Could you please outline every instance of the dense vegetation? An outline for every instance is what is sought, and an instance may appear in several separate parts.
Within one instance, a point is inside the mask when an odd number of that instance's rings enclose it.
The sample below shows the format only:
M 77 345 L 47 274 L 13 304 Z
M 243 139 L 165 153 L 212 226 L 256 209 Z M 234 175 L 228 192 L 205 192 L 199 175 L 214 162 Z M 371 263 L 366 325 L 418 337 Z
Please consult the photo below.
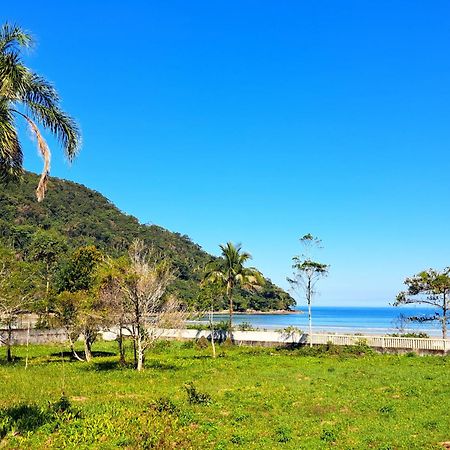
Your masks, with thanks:
M 61 261 L 56 265 L 60 266 L 68 255 L 80 246 L 93 245 L 106 254 L 116 257 L 124 255 L 133 239 L 140 238 L 148 245 L 159 251 L 170 259 L 176 271 L 177 277 L 172 289 L 178 294 L 179 298 L 189 306 L 194 307 L 199 300 L 199 283 L 201 276 L 201 270 L 213 258 L 205 252 L 187 236 L 171 232 L 155 225 L 142 225 L 134 217 L 124 214 L 102 195 L 79 184 L 54 178 L 49 180 L 49 189 L 45 202 L 36 203 L 34 191 L 39 177 L 26 172 L 21 183 L 1 186 L 0 197 L 0 244 L 12 248 L 26 260 L 31 260 L 36 253 L 33 247 L 38 232 L 50 232 L 54 241 L 66 243 L 67 247 L 58 257 Z M 294 301 L 290 295 L 268 280 L 260 291 L 251 293 L 241 290 L 234 296 L 235 310 L 253 309 L 258 310 L 287 309 L 293 305 Z M 223 303 L 218 308 L 227 308 L 227 300 L 223 298 Z
M 73 361 L 57 346 L 30 346 L 28 370 L 24 366 L 26 347 L 18 348 L 19 359 L 13 365 L 0 365 L 0 445 L 4 448 L 140 448 L 227 449 L 234 448 L 257 449 L 327 449 L 422 449 L 442 448 L 439 443 L 449 440 L 448 415 L 450 381 L 448 375 L 449 357 L 424 357 L 369 354 L 365 348 L 342 348 L 282 350 L 244 347 L 219 347 L 220 358 L 212 359 L 208 348 L 200 349 L 193 343 L 159 343 L 148 356 L 147 370 L 141 373 L 120 366 L 115 343 L 98 343 L 96 356 L 90 364 Z

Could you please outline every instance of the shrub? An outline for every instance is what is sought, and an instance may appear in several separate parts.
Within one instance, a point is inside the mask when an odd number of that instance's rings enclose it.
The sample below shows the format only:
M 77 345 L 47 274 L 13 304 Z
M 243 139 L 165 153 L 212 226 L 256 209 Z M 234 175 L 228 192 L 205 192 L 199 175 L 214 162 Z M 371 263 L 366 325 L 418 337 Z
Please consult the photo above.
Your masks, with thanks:
M 241 322 L 237 327 L 238 330 L 241 331 L 251 331 L 255 330 L 255 329 L 251 323 L 247 322 Z
M 289 442 L 292 438 L 292 431 L 289 427 L 285 426 L 281 426 L 276 429 L 275 434 L 275 440 L 280 443 L 285 443 Z
M 193 404 L 197 404 L 208 405 L 212 403 L 212 399 L 210 395 L 207 393 L 202 392 L 198 391 L 198 390 L 192 382 L 190 382 L 184 386 L 188 396 L 188 399 L 189 403 Z
M 200 338 L 196 340 L 196 347 L 199 349 L 205 349 L 209 347 L 209 343 L 208 339 L 204 336 L 201 336 Z
M 337 434 L 336 434 L 335 430 L 334 430 L 330 428 L 324 428 L 321 435 L 321 440 L 331 443 L 331 442 L 335 442 L 337 438 Z
M 151 405 L 156 411 L 161 412 L 166 412 L 170 414 L 173 414 L 178 413 L 178 408 L 174 402 L 170 399 L 167 397 L 160 397 L 151 404 Z

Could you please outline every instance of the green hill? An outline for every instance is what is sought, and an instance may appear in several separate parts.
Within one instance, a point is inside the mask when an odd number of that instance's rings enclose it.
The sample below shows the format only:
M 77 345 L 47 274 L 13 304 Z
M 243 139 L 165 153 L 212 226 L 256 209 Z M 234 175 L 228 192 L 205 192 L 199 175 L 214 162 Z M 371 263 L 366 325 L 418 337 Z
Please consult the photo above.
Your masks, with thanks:
M 1 186 L 0 199 L 0 242 L 26 254 L 27 247 L 38 230 L 43 229 L 59 233 L 67 239 L 70 249 L 84 245 L 93 244 L 106 253 L 112 256 L 120 256 L 126 252 L 129 244 L 134 238 L 140 238 L 169 257 L 177 271 L 178 278 L 174 286 L 181 299 L 189 305 L 195 305 L 199 290 L 199 273 L 195 270 L 204 266 L 214 258 L 204 251 L 187 236 L 172 232 L 158 226 L 140 224 L 136 218 L 123 213 L 101 194 L 82 185 L 56 178 L 51 178 L 46 199 L 41 204 L 36 201 L 34 192 L 38 177 L 31 173 L 25 173 L 21 183 Z M 262 310 L 287 309 L 296 303 L 290 295 L 268 280 L 261 292 L 251 294 L 241 290 L 236 297 L 236 308 Z

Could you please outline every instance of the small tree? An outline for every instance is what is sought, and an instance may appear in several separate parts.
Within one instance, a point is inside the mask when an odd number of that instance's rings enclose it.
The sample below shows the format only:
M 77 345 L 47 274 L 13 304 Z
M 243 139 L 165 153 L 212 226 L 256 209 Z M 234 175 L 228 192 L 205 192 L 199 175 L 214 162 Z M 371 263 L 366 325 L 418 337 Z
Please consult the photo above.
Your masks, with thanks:
M 314 295 L 317 293 L 316 288 L 317 282 L 328 274 L 329 265 L 313 261 L 311 255 L 313 249 L 317 248 L 321 248 L 321 241 L 310 234 L 305 234 L 300 240 L 304 250 L 300 256 L 293 256 L 293 266 L 294 272 L 292 278 L 287 277 L 287 280 L 297 295 L 304 296 L 307 302 L 308 308 L 309 336 L 310 346 L 312 346 L 312 303 Z
M 257 269 L 244 267 L 244 264 L 252 258 L 249 253 L 241 251 L 241 245 L 233 245 L 230 241 L 225 245 L 220 245 L 222 252 L 222 258 L 212 262 L 207 266 L 204 282 L 210 282 L 224 286 L 229 305 L 229 338 L 231 338 L 232 328 L 233 306 L 233 294 L 236 287 L 239 286 L 250 291 L 259 289 L 264 283 L 264 279 L 261 273 Z
M 63 237 L 57 233 L 51 231 L 41 230 L 33 235 L 30 246 L 30 255 L 33 260 L 39 262 L 43 268 L 43 275 L 46 285 L 46 300 L 48 300 L 51 278 L 54 273 L 57 266 L 58 258 L 67 251 L 67 243 Z
M 122 286 L 126 270 L 128 265 L 124 257 L 115 260 L 108 259 L 101 265 L 99 272 L 99 286 L 98 293 L 99 297 L 107 309 L 108 314 L 107 326 L 117 330 L 117 341 L 119 349 L 119 364 L 126 365 L 124 339 L 124 330 L 131 322 L 131 308 L 127 298 L 124 294 Z
M 56 297 L 53 309 L 57 323 L 66 329 L 72 351 L 76 355 L 73 349 L 73 339 L 81 333 L 84 337 L 85 357 L 87 361 L 92 360 L 92 353 L 91 348 L 96 339 L 98 332 L 105 324 L 107 316 L 107 310 L 98 293 L 97 269 L 104 256 L 95 246 L 79 247 L 74 253 L 66 266 L 61 269 L 58 285 L 60 294 Z
M 152 344 L 162 336 L 164 328 L 179 328 L 184 321 L 185 315 L 178 301 L 174 296 L 165 294 L 171 282 L 176 278 L 168 260 L 158 258 L 156 253 L 147 249 L 142 240 L 135 240 L 129 248 L 130 265 L 127 269 L 122 284 L 122 289 L 126 303 L 130 308 L 129 315 L 131 322 L 128 328 L 134 341 L 136 350 L 135 358 L 136 368 L 139 372 L 144 369 L 145 352 Z
M 202 316 L 207 315 L 210 332 L 213 357 L 214 359 L 216 356 L 215 338 L 214 315 L 214 311 L 223 304 L 224 291 L 223 284 L 210 282 L 205 277 L 201 283 L 201 288 L 197 300 L 197 307 Z
M 8 362 L 12 361 L 13 330 L 19 317 L 30 310 L 41 290 L 34 272 L 34 265 L 16 259 L 16 255 L 5 249 L 0 248 L 0 327 L 5 327 L 4 331 L 0 330 L 0 341 L 6 348 L 6 357 Z
M 420 316 L 412 316 L 408 317 L 408 321 L 415 321 L 420 323 L 438 321 L 441 325 L 443 339 L 447 339 L 447 326 L 450 319 L 449 315 L 450 279 L 450 266 L 442 271 L 431 269 L 425 270 L 410 278 L 406 278 L 404 283 L 407 287 L 407 290 L 400 292 L 397 296 L 394 306 L 413 304 L 421 304 L 431 306 L 434 310 L 432 314 Z

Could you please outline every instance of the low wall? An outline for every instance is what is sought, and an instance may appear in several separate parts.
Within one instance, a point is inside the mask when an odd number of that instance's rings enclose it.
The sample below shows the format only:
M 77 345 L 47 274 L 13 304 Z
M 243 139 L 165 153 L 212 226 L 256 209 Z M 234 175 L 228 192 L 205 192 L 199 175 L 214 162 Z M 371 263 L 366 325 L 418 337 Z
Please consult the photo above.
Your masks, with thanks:
M 38 329 L 30 328 L 30 330 L 20 328 L 22 329 L 14 329 L 12 335 L 12 345 L 24 345 L 28 342 L 32 344 L 63 343 L 67 341 L 67 337 L 66 332 L 62 329 Z M 0 334 L 2 337 L 6 336 L 6 330 L 0 329 Z M 0 341 L 0 346 L 2 345 Z
M 338 346 L 347 345 L 356 345 L 363 343 L 382 353 L 401 353 L 414 352 L 418 354 L 450 354 L 450 341 L 438 338 L 414 338 L 383 336 L 342 335 L 322 333 L 312 334 L 310 338 L 306 333 L 273 331 L 233 331 L 232 340 L 237 345 L 274 346 L 283 346 L 287 347 L 308 345 L 311 340 L 312 345 L 322 345 L 330 343 Z M 39 330 L 35 329 L 14 329 L 13 334 L 13 344 L 26 344 L 28 339 L 30 344 L 62 343 L 68 341 L 64 329 Z M 157 331 L 162 339 L 177 340 L 194 340 L 203 337 L 211 341 L 211 332 L 207 330 L 183 329 L 162 329 Z M 101 332 L 102 339 L 110 341 L 117 339 L 117 329 Z M 217 341 L 224 341 L 227 337 L 227 331 L 215 330 L 213 338 Z M 0 334 L 4 335 L 5 331 L 0 329 Z
M 344 335 L 321 333 L 321 334 L 311 334 L 311 341 L 312 345 L 324 345 L 329 343 L 340 346 L 347 345 L 356 345 L 363 343 L 377 351 L 384 353 L 401 353 L 414 352 L 421 355 L 428 354 L 446 354 L 450 352 L 450 340 L 446 340 L 438 338 L 416 338 L 381 336 Z M 295 346 L 308 345 L 310 342 L 309 336 L 304 333 L 288 333 L 276 331 L 234 331 L 232 335 L 233 342 L 238 345 L 283 346 Z M 196 330 L 164 330 L 161 336 L 170 339 L 180 339 L 184 340 L 197 339 L 203 336 L 210 340 L 211 338 L 211 332 L 207 330 L 198 331 Z M 223 331 L 215 331 L 215 340 L 225 340 L 228 334 Z

